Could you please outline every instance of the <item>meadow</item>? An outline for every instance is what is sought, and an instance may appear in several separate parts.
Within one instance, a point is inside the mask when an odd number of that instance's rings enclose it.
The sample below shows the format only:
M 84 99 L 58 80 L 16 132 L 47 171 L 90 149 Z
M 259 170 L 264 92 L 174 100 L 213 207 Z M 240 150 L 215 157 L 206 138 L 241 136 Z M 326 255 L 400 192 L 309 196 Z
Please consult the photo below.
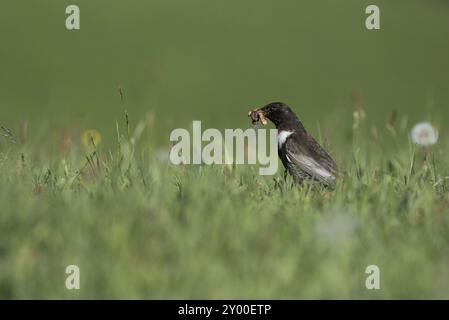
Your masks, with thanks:
M 367 31 L 364 27 L 366 1 L 347 1 L 338 5 L 331 1 L 245 1 L 237 3 L 217 1 L 153 1 L 125 4 L 120 1 L 76 1 L 81 9 L 81 31 L 67 31 L 64 27 L 66 1 L 41 0 L 38 4 L 23 0 L 7 1 L 0 12 L 2 46 L 0 53 L 0 298 L 87 299 L 104 298 L 139 299 L 245 299 L 338 299 L 449 298 L 449 144 L 445 121 L 449 115 L 449 7 L 446 1 L 377 1 L 381 9 L 381 31 Z M 289 177 L 284 181 L 282 166 L 275 176 L 259 176 L 257 166 L 171 165 L 168 159 L 170 130 L 189 127 L 193 120 L 201 120 L 205 126 L 219 129 L 252 127 L 246 113 L 252 108 L 277 100 L 289 103 L 312 134 L 332 153 L 343 173 L 334 190 L 294 185 Z M 410 140 L 410 129 L 419 121 L 429 121 L 439 130 L 439 142 L 430 148 L 425 162 L 424 151 Z M 76 265 L 80 267 L 81 290 L 66 290 L 66 266 Z M 380 267 L 380 290 L 367 290 L 365 268 L 371 264 Z M 94 131 L 95 146 L 87 136 Z

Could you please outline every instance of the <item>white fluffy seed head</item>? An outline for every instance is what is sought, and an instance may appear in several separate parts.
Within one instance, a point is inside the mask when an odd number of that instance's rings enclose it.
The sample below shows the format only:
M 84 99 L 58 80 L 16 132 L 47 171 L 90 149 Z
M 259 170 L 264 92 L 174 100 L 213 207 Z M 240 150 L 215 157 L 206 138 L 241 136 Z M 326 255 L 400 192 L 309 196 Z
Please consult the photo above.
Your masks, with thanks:
M 420 146 L 430 146 L 436 144 L 438 140 L 438 134 L 437 130 L 429 123 L 427 122 L 423 122 L 415 125 L 411 131 L 411 135 L 412 141 L 416 144 Z

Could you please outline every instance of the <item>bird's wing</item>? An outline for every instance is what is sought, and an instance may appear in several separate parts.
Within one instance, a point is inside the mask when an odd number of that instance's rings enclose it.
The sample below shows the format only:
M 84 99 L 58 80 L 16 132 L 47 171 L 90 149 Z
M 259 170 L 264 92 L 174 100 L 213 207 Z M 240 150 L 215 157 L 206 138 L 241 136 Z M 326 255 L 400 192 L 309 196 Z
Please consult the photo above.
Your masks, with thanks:
M 296 142 L 295 139 L 287 139 L 285 147 L 286 155 L 286 159 L 292 164 L 291 169 L 294 170 L 302 170 L 312 177 L 324 183 L 329 184 L 333 182 L 336 178 L 337 168 L 335 163 L 327 153 L 311 136 L 307 136 L 307 147 L 301 145 Z

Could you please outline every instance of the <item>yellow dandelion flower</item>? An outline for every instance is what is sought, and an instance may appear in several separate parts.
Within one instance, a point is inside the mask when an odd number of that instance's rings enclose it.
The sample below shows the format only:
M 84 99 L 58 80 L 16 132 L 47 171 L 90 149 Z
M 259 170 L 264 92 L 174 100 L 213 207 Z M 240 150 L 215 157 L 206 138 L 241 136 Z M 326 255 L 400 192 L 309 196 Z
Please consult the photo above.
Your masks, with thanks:
M 97 130 L 93 129 L 88 129 L 90 130 L 86 130 L 83 132 L 82 139 L 83 143 L 86 148 L 94 148 L 100 144 L 102 139 L 101 135 Z

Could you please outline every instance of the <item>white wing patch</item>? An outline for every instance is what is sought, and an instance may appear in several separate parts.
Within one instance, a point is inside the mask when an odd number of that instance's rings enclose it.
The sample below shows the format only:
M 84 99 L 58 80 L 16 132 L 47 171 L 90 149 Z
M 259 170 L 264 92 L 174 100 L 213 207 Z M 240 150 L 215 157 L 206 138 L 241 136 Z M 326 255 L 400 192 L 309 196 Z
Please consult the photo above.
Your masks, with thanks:
M 283 130 L 278 133 L 278 148 L 280 149 L 283 145 L 288 137 L 292 134 L 293 134 L 293 131 L 289 131 Z
M 334 175 L 324 168 L 312 158 L 304 155 L 295 155 L 294 157 L 303 168 L 303 170 L 316 177 L 325 181 L 329 182 L 335 179 Z

